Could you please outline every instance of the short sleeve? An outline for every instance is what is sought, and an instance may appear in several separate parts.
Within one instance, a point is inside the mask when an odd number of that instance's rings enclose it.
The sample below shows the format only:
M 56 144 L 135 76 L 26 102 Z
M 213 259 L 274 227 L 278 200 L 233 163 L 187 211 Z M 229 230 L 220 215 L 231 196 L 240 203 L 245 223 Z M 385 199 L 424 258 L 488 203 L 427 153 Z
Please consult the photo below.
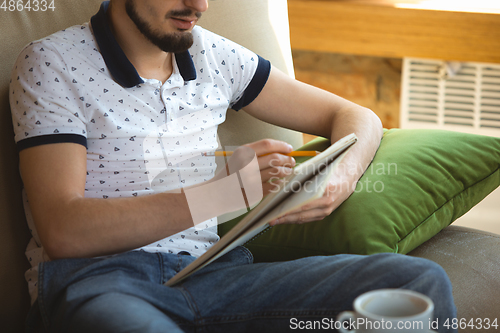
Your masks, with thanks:
M 83 86 L 79 84 L 78 78 L 72 76 L 70 70 L 53 44 L 43 40 L 29 45 L 22 51 L 17 60 L 12 73 L 10 88 L 10 102 L 16 142 L 19 150 L 42 144 L 62 142 L 74 142 L 86 146 L 86 127 L 85 110 L 91 107 L 83 92 Z
M 229 107 L 238 110 L 249 104 L 259 95 L 266 83 L 270 73 L 271 67 L 271 63 L 250 50 L 228 39 L 201 28 L 196 27 L 195 31 L 199 41 L 195 43 L 195 48 L 193 51 L 198 53 L 197 57 L 205 60 L 198 64 L 198 70 L 202 73 L 205 68 L 209 68 L 216 81 L 223 82 L 223 85 L 214 85 L 214 88 L 227 91 Z
M 250 50 L 229 40 L 222 38 L 222 42 L 227 43 L 224 46 L 228 62 L 223 60 L 219 66 L 220 68 L 229 67 L 229 77 L 232 88 L 232 98 L 230 102 L 230 107 L 236 111 L 250 104 L 259 94 L 267 82 L 271 68 L 271 63 Z
M 243 92 L 238 95 L 235 102 L 230 105 L 235 110 L 239 110 L 244 107 L 251 103 L 260 93 L 264 87 L 268 80 L 271 68 L 271 63 L 258 55 L 258 60 L 257 67 L 253 76 L 251 80 L 248 84 Z

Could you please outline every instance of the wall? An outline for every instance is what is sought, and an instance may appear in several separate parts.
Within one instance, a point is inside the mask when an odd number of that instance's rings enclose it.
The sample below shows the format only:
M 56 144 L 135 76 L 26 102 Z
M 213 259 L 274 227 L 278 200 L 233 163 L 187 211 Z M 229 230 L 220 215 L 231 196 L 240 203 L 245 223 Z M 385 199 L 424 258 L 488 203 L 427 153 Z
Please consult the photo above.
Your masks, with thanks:
M 370 108 L 380 117 L 385 128 L 399 127 L 400 92 L 402 64 L 402 59 L 371 57 L 340 54 L 325 53 L 297 50 L 292 50 L 296 79 L 329 91 L 363 106 Z M 308 141 L 310 137 L 306 136 L 303 140 Z

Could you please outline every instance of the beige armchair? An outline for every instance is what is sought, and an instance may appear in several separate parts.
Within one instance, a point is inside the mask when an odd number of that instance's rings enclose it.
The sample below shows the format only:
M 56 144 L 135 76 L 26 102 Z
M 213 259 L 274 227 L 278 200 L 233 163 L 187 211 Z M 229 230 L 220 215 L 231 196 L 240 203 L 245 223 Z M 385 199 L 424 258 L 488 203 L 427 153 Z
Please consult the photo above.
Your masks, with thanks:
M 24 273 L 30 266 L 23 253 L 30 237 L 25 221 L 21 198 L 22 183 L 19 176 L 17 151 L 14 142 L 8 99 L 8 88 L 11 69 L 17 56 L 25 44 L 71 25 L 86 22 L 98 10 L 101 0 L 78 1 L 74 0 L 55 1 L 55 11 L 0 11 L 1 52 L 0 75 L 0 275 L 0 326 L 2 332 L 22 332 L 23 322 L 30 305 L 27 286 L 24 280 Z M 447 271 L 452 280 L 459 318 L 500 318 L 500 236 L 458 227 L 449 227 L 432 239 L 412 252 L 411 255 L 425 257 L 440 263 Z M 201 21 L 201 25 L 244 45 L 272 61 L 275 66 L 293 76 L 293 69 L 289 39 L 286 0 L 217 0 L 209 2 L 210 8 Z M 221 141 L 236 145 L 267 137 L 278 138 L 289 142 L 297 148 L 302 142 L 301 134 L 271 126 L 251 118 L 243 112 L 229 112 L 227 121 L 220 130 Z

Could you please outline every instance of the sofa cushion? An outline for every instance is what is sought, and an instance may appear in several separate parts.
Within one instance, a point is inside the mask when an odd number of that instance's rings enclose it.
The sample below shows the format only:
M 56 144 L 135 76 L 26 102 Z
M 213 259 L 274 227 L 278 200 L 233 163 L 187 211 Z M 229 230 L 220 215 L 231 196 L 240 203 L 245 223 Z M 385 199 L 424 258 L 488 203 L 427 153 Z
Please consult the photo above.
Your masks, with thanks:
M 490 233 L 469 228 L 452 225 L 444 229 L 434 237 L 408 254 L 431 260 L 441 265 L 448 275 L 453 286 L 453 293 L 455 304 L 457 308 L 457 318 L 468 323 L 472 321 L 478 323 L 482 320 L 486 331 L 488 317 L 490 321 L 491 330 L 498 328 L 492 325 L 499 324 L 498 317 L 500 306 L 500 284 L 498 280 L 500 276 L 500 235 Z M 472 327 L 469 331 L 473 332 Z M 467 332 L 466 328 L 463 332 Z
M 328 217 L 321 221 L 299 225 L 279 225 L 268 229 L 245 245 L 253 252 L 257 261 L 289 260 L 310 255 L 328 255 L 342 253 L 369 254 L 382 252 L 407 253 L 429 239 L 473 207 L 500 184 L 500 138 L 437 130 L 409 130 L 393 129 L 386 130 L 375 158 L 358 183 L 354 193 Z M 320 138 L 302 147 L 307 150 L 321 150 L 329 145 L 328 140 Z M 222 235 L 241 218 L 219 225 L 219 231 Z

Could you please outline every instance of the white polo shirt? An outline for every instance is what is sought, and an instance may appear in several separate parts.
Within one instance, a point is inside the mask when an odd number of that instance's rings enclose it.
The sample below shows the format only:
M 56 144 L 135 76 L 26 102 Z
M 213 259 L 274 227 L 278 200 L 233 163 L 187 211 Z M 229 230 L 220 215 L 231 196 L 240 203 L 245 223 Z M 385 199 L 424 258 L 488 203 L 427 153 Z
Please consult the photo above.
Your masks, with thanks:
M 85 196 L 91 198 L 109 198 L 139 196 L 175 189 L 203 182 L 213 177 L 216 166 L 214 158 L 201 156 L 201 152 L 212 151 L 218 148 L 217 126 L 225 120 L 227 107 L 231 107 L 237 110 L 249 104 L 259 94 L 266 82 L 270 71 L 270 63 L 243 47 L 199 27 L 193 28 L 194 44 L 188 51 L 173 56 L 173 73 L 166 82 L 140 77 L 119 46 L 112 34 L 106 15 L 108 2 L 104 2 L 90 23 L 71 27 L 30 44 L 21 52 L 12 74 L 10 96 L 15 136 L 19 150 L 39 145 L 63 142 L 73 142 L 87 147 L 87 172 Z M 192 228 L 144 247 L 140 250 L 152 252 L 158 251 L 176 253 L 184 250 L 198 257 L 218 240 L 215 220 L 204 222 L 204 229 Z M 46 259 L 29 212 L 29 205 L 25 205 L 28 223 L 34 237 L 27 249 L 27 256 L 34 267 Z M 26 274 L 33 284 L 34 274 Z

